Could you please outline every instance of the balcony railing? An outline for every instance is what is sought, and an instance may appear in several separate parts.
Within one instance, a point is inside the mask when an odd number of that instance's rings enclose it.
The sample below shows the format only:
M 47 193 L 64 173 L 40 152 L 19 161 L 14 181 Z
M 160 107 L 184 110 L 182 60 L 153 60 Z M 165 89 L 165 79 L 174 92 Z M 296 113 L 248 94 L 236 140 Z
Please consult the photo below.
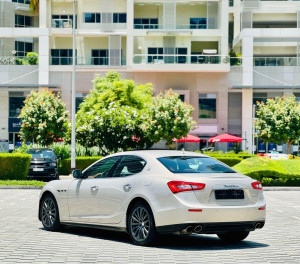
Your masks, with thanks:
M 72 20 L 70 19 L 52 19 L 51 27 L 54 28 L 72 28 Z
M 133 63 L 136 64 L 225 64 L 229 63 L 229 59 L 228 56 L 214 55 L 188 55 L 176 54 L 172 55 L 168 54 L 160 54 L 156 55 L 150 54 L 135 54 L 133 59 Z
M 163 29 L 163 25 L 161 24 L 134 24 L 134 29 Z
M 38 57 L 33 56 L 27 57 L 23 57 L 7 56 L 0 56 L 0 65 L 37 65 L 38 63 Z
M 76 60 L 76 65 L 79 66 L 93 66 L 112 67 L 116 66 L 114 67 L 120 66 L 119 64 L 120 58 L 99 57 L 98 57 L 77 57 Z M 51 57 L 50 60 L 50 65 L 72 65 L 72 57 Z M 122 56 L 121 60 L 121 67 L 122 66 L 126 65 L 126 58 Z M 109 63 L 113 64 L 114 65 L 109 65 Z
M 254 57 L 253 60 L 253 66 L 300 66 L 300 58 L 296 57 Z M 243 58 L 241 57 L 231 57 L 230 60 L 230 65 L 233 66 L 241 66 L 243 62 Z
M 176 24 L 176 29 L 207 29 L 207 25 L 205 24 L 178 24 L 177 26 Z
M 254 66 L 299 66 L 300 64 L 300 58 L 294 57 L 254 57 L 253 60 L 254 60 L 253 63 Z
M 207 24 L 177 24 L 176 27 L 176 29 L 207 29 Z M 163 26 L 163 24 L 134 24 L 134 29 L 164 29 Z M 211 29 L 218 28 L 215 26 L 211 26 Z

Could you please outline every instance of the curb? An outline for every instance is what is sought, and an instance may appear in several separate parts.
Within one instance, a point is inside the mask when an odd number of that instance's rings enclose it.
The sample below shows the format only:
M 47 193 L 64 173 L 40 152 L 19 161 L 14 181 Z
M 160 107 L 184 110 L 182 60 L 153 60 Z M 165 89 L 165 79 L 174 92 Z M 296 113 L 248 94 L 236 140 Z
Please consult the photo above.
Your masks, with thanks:
M 280 186 L 276 187 L 278 186 L 274 186 L 272 187 L 263 187 L 263 191 L 300 191 L 300 187 L 288 187 Z
M 44 187 L 42 186 L 29 186 L 23 185 L 25 186 L 19 185 L 0 185 L 0 189 L 41 189 Z

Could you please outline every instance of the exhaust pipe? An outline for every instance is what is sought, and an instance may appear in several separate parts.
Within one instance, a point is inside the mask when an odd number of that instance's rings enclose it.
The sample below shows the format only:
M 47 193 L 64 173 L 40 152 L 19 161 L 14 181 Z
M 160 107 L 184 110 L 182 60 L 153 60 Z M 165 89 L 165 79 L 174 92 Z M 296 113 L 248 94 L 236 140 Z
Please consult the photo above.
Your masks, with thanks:
M 261 223 L 256 223 L 255 225 L 255 229 L 259 229 L 263 227 L 262 226 Z
M 194 230 L 196 233 L 200 233 L 201 232 L 203 227 L 201 225 L 197 225 L 199 226 L 196 226 Z
M 181 234 L 191 234 L 193 231 L 195 229 L 191 226 L 189 226 L 187 227 L 181 231 Z

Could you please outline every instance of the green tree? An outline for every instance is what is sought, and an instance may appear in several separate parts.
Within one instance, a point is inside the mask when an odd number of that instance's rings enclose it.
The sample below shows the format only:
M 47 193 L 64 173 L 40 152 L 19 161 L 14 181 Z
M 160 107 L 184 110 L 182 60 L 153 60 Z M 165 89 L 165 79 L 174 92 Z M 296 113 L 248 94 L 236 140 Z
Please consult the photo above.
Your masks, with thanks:
M 39 11 L 39 0 L 30 0 L 30 4 L 29 6 L 31 10 L 35 13 L 38 13 Z
M 103 154 L 107 154 L 112 152 L 116 152 L 122 150 L 128 150 L 132 148 L 136 148 L 139 144 L 137 140 L 135 140 L 133 136 L 137 134 L 141 121 L 141 111 L 131 106 L 121 105 L 117 102 L 113 102 L 109 104 L 108 108 L 103 108 L 93 109 L 88 112 L 81 112 L 81 114 L 77 115 L 76 130 L 76 140 L 82 145 L 89 147 L 97 146 L 101 149 Z
M 258 107 L 257 112 L 257 116 L 258 118 L 255 122 L 255 128 L 259 131 L 258 135 L 263 141 L 268 142 L 282 143 L 287 143 L 288 147 L 287 149 L 287 153 L 290 153 L 291 145 L 298 142 L 300 138 L 300 104 L 296 101 L 294 96 L 290 97 L 277 97 L 274 99 L 267 99 L 267 103 L 261 102 L 256 102 Z
M 145 138 L 146 144 L 150 146 L 155 143 L 161 140 L 166 140 L 168 144 L 172 143 L 173 138 L 181 138 L 182 136 L 186 136 L 188 132 L 192 129 L 195 123 L 191 115 L 194 110 L 192 106 L 185 103 L 180 100 L 179 95 L 170 89 L 165 93 L 161 93 L 151 101 L 151 103 L 147 106 L 147 110 L 144 116 L 144 121 L 141 127 Z
M 38 92 L 32 91 L 29 96 L 25 99 L 25 104 L 21 111 L 19 118 L 23 119 L 20 132 L 21 138 L 24 142 L 33 142 L 41 144 L 45 146 L 49 145 L 59 138 L 64 138 L 66 134 L 67 130 L 68 122 L 68 113 L 66 109 L 66 104 L 57 96 L 50 90 L 47 89 L 42 92 Z
M 87 112 L 94 109 L 108 108 L 112 102 L 117 102 L 121 106 L 131 106 L 138 109 L 143 109 L 146 103 L 150 102 L 152 98 L 152 86 L 150 83 L 143 85 L 138 85 L 132 80 L 121 79 L 120 75 L 114 71 L 109 71 L 105 77 L 101 77 L 97 76 L 93 81 L 94 85 L 94 89 L 87 95 L 84 101 L 80 106 L 79 115 L 82 111 Z
M 140 127 L 142 120 L 142 115 L 145 110 L 145 105 L 152 100 L 152 84 L 138 85 L 132 80 L 123 80 L 117 72 L 109 71 L 104 78 L 97 76 L 94 80 L 94 89 L 89 93 L 81 104 L 76 117 L 76 138 L 79 143 L 88 147 L 97 146 L 102 149 L 103 154 L 124 150 L 137 147 L 145 141 L 135 139 L 140 137 Z
M 80 106 L 76 119 L 76 138 L 79 143 L 87 147 L 97 146 L 102 149 L 103 154 L 135 148 L 140 148 L 149 147 L 163 139 L 170 143 L 174 137 L 179 138 L 186 134 L 191 129 L 193 122 L 191 115 L 193 108 L 180 100 L 178 95 L 171 90 L 165 94 L 162 93 L 156 97 L 152 97 L 152 84 L 136 85 L 134 81 L 121 79 L 119 74 L 115 72 L 108 72 L 105 77 L 97 77 L 94 81 L 94 89 L 89 93 Z

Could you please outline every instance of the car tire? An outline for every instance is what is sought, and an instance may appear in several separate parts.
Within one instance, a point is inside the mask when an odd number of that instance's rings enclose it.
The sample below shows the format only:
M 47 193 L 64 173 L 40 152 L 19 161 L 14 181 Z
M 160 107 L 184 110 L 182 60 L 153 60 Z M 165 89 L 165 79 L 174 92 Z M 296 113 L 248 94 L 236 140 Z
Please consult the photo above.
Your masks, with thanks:
M 134 244 L 142 246 L 147 246 L 151 245 L 155 241 L 157 237 L 157 233 L 154 218 L 151 209 L 146 203 L 140 202 L 136 202 L 131 209 L 128 215 L 127 222 L 128 230 L 130 237 Z
M 250 232 L 248 231 L 232 231 L 230 232 L 218 234 L 217 235 L 222 241 L 227 242 L 239 242 L 243 240 L 248 236 Z
M 60 222 L 59 216 L 59 212 L 58 208 L 57 203 L 53 195 L 49 194 L 46 194 L 42 199 L 40 205 L 40 207 L 41 221 L 45 229 L 49 231 L 56 231 L 60 230 L 62 226 Z

